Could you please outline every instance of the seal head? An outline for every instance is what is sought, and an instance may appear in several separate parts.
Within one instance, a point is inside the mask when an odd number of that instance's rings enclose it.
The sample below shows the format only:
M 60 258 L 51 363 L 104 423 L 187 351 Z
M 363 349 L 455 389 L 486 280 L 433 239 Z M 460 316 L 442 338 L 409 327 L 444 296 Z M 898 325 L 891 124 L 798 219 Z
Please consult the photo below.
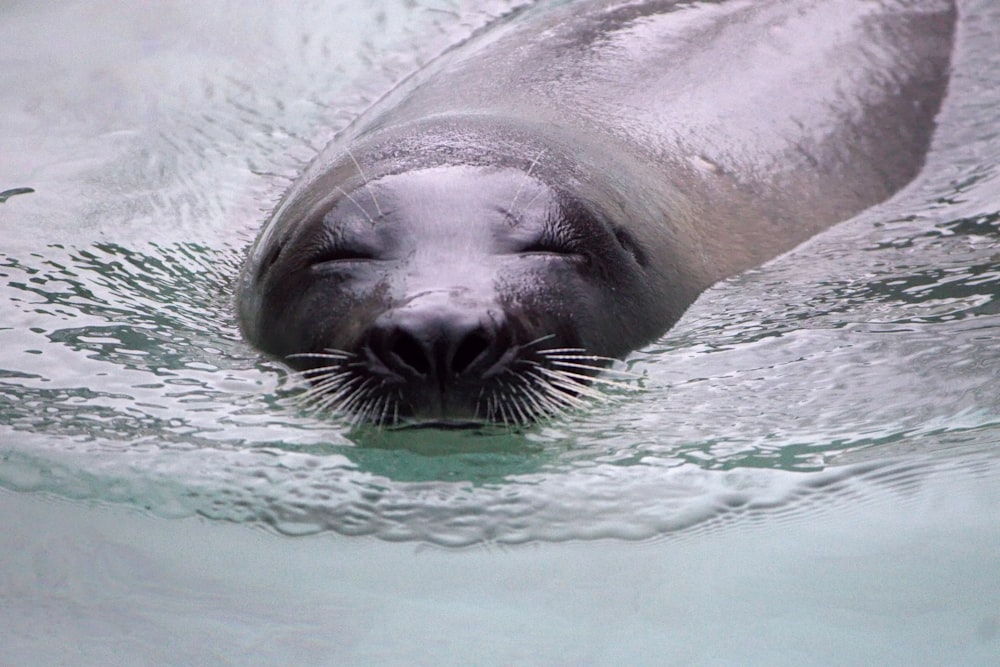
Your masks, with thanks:
M 645 270 L 648 258 L 628 231 L 611 223 L 599 207 L 522 169 L 445 164 L 395 173 L 336 186 L 297 224 L 283 227 L 284 238 L 267 240 L 267 252 L 240 293 L 256 295 L 240 302 L 244 333 L 253 344 L 292 366 L 313 382 L 318 403 L 367 421 L 392 424 L 400 420 L 528 422 L 573 406 L 588 389 L 587 380 L 609 360 L 629 352 L 637 336 L 648 341 L 665 328 L 662 303 Z M 608 323 L 618 321 L 627 332 Z

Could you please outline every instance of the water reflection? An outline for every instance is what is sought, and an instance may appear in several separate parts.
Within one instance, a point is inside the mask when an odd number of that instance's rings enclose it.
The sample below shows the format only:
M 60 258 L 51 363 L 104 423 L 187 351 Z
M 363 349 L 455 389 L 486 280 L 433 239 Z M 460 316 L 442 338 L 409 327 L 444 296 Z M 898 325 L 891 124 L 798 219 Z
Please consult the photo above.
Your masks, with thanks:
M 332 71 L 333 38 L 305 43 L 296 32 L 253 46 L 268 55 L 287 48 L 285 67 L 258 81 L 264 70 L 213 73 L 204 62 L 241 63 L 252 57 L 244 43 L 198 54 L 196 76 L 181 66 L 177 85 L 150 75 L 148 115 L 96 96 L 84 122 L 59 129 L 60 108 L 49 109 L 44 129 L 18 116 L 52 166 L 7 184 L 31 183 L 37 194 L 13 187 L 0 192 L 4 247 L 0 255 L 0 486 L 138 506 L 165 516 L 193 515 L 262 525 L 293 534 L 326 531 L 453 544 L 596 538 L 646 538 L 678 531 L 710 530 L 755 516 L 767 521 L 917 486 L 922 476 L 955 469 L 993 471 L 1000 442 L 1000 244 L 996 165 L 997 50 L 967 45 L 926 178 L 896 200 L 816 239 L 806 247 L 708 291 L 670 335 L 627 360 L 641 386 L 566 418 L 517 431 L 355 428 L 300 409 L 282 368 L 246 347 L 236 329 L 230 299 L 245 247 L 269 202 L 318 143 L 395 80 L 490 18 L 463 9 L 463 26 L 430 30 L 417 9 L 393 16 L 396 38 L 407 45 L 384 73 L 367 67 L 377 44 L 350 51 L 356 71 Z M 137 87 L 149 73 L 170 71 L 153 51 L 131 75 Z M 267 175 L 267 186 L 246 183 L 251 171 Z M 202 24 L 181 11 L 181 32 Z M 105 54 L 103 61 L 117 73 L 121 57 Z M 22 108 L 7 87 L 4 107 Z M 70 83 L 51 74 L 52 88 Z M 390 39 L 370 25 L 367 34 Z
M 240 341 L 229 302 L 243 249 L 194 243 L 148 244 L 140 250 L 111 242 L 80 247 L 53 245 L 25 256 L 0 255 L 7 310 L 0 411 L 6 434 L 0 483 L 8 487 L 131 502 L 167 515 L 194 513 L 220 519 L 255 522 L 292 534 L 325 530 L 454 544 L 597 536 L 642 537 L 699 525 L 719 525 L 756 512 L 804 511 L 824 497 L 898 478 L 884 469 L 932 469 L 939 451 L 985 452 L 997 441 L 1000 407 L 995 391 L 998 272 L 996 214 L 989 213 L 872 244 L 862 257 L 877 257 L 864 279 L 837 277 L 857 266 L 859 254 L 831 243 L 819 258 L 831 266 L 828 280 L 816 280 L 793 259 L 764 267 L 713 290 L 663 343 L 633 356 L 629 369 L 644 377 L 640 388 L 570 417 L 520 430 L 351 427 L 300 409 L 294 397 L 302 388 Z
M 0 387 L 3 420 L 15 429 L 54 435 L 123 441 L 157 432 L 186 437 L 197 436 L 199 428 L 183 415 L 198 410 L 198 404 L 217 404 L 221 395 L 245 405 L 257 398 L 252 394 L 234 396 L 227 389 L 228 373 L 245 370 L 256 362 L 245 353 L 229 314 L 227 292 L 239 259 L 237 253 L 213 250 L 195 244 L 153 245 L 144 253 L 109 243 L 79 249 L 53 245 L 25 259 L 0 254 L 7 304 L 18 312 L 12 317 L 29 326 L 8 331 L 7 379 Z

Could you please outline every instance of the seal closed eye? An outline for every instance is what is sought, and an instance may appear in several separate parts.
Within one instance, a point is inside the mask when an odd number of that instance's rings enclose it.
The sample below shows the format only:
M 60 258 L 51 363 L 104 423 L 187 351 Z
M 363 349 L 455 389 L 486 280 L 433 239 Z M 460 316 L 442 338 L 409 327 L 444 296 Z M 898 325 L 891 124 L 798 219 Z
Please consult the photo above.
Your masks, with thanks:
M 505 19 L 441 57 L 372 107 L 326 148 L 284 196 L 249 254 L 236 291 L 240 326 L 249 343 L 293 367 L 313 383 L 305 397 L 318 407 L 369 423 L 524 423 L 572 409 L 598 390 L 601 367 L 662 335 L 706 286 L 788 250 L 812 235 L 889 197 L 912 179 L 922 165 L 947 83 L 955 11 L 951 0 L 912 0 L 906 3 L 856 0 L 763 0 L 753 3 L 588 0 L 544 3 Z

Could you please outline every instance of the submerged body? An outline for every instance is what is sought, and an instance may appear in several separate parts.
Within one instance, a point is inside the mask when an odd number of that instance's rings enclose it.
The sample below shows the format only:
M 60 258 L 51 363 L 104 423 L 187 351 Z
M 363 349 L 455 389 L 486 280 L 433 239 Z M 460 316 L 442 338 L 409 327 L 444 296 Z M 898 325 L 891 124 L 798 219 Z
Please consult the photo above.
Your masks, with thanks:
M 923 163 L 947 81 L 955 9 L 949 0 L 863 2 L 859 0 L 777 0 L 717 2 L 587 0 L 536 7 L 502 21 L 437 60 L 373 106 L 326 149 L 287 193 L 254 246 L 240 281 L 237 298 L 241 327 L 249 342 L 309 376 L 317 404 L 374 422 L 476 420 L 524 422 L 574 406 L 599 366 L 659 337 L 710 284 L 785 252 L 812 235 L 890 196 L 912 179 Z

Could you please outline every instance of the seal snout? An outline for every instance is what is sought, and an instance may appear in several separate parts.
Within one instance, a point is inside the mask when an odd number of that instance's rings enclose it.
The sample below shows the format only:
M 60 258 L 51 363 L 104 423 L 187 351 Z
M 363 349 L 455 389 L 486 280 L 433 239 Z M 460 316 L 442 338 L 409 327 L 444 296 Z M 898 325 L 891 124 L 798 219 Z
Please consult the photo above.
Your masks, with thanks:
M 367 346 L 375 363 L 406 383 L 426 384 L 446 392 L 449 386 L 458 383 L 474 383 L 482 379 L 504 360 L 513 340 L 505 319 L 498 310 L 457 298 L 447 293 L 428 293 L 409 302 L 405 305 L 382 314 L 373 324 L 367 336 Z

